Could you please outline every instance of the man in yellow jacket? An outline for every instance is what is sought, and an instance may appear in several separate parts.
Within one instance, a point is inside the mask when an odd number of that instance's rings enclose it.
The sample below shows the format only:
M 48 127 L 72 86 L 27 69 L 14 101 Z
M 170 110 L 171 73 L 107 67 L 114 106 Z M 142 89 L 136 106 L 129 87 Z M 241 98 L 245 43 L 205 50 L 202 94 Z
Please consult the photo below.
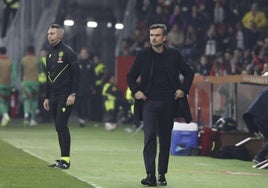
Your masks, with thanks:
M 248 29 L 252 29 L 252 25 L 253 26 L 259 31 L 262 31 L 266 26 L 267 28 L 267 20 L 266 16 L 263 11 L 258 10 L 258 4 L 255 2 L 254 2 L 251 7 L 251 10 L 249 11 L 243 16 L 242 21 L 243 25 Z

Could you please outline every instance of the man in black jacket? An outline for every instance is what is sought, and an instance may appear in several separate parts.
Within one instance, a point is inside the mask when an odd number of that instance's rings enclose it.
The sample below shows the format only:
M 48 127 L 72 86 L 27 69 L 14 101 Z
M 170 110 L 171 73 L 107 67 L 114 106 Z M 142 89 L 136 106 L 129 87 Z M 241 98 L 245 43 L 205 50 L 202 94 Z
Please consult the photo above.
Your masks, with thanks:
M 70 144 L 71 140 L 68 125 L 68 120 L 71 113 L 72 107 L 75 101 L 76 95 L 78 91 L 80 75 L 79 66 L 76 53 L 69 46 L 62 42 L 62 40 L 64 33 L 64 29 L 60 25 L 56 24 L 49 25 L 48 34 L 48 41 L 52 47 L 47 56 L 46 62 L 47 62 L 46 70 L 47 76 L 47 82 L 46 97 L 43 104 L 44 108 L 51 111 L 52 116 L 54 120 L 59 142 L 61 152 L 61 156 L 60 160 L 56 160 L 56 163 L 49 166 L 52 167 L 64 169 L 68 169 L 70 166 Z
M 157 142 L 156 137 L 159 136 L 160 150 L 158 160 L 158 185 L 163 186 L 167 185 L 165 174 L 167 173 L 171 140 L 171 133 L 173 126 L 173 118 L 178 116 L 177 111 L 178 109 L 181 117 L 182 115 L 188 123 L 191 121 L 191 114 L 186 95 L 187 95 L 192 84 L 194 73 L 190 66 L 183 59 L 179 51 L 175 49 L 166 47 L 164 43 L 166 39 L 167 29 L 164 24 L 155 24 L 150 27 L 150 41 L 151 47 L 145 49 L 139 52 L 127 76 L 127 81 L 128 85 L 135 97 L 135 109 L 141 109 L 142 112 L 135 111 L 135 113 L 141 114 L 144 127 L 144 148 L 143 152 L 144 160 L 147 176 L 141 180 L 141 184 L 149 186 L 156 186 L 155 166 L 155 161 L 157 150 Z M 141 77 L 141 82 L 137 83 L 136 81 L 139 76 Z M 180 79 L 180 75 L 183 75 L 183 80 Z
M 77 98 L 77 104 L 78 118 L 80 126 L 80 127 L 84 127 L 86 119 L 91 120 L 93 119 L 92 115 L 93 111 L 92 104 L 92 99 L 93 95 L 95 92 L 95 74 L 94 67 L 93 63 L 90 58 L 90 52 L 88 48 L 87 47 L 83 47 L 80 51 L 79 55 L 80 81 L 79 88 L 79 92 Z
M 268 87 L 265 87 L 258 95 L 246 110 L 243 114 L 243 119 L 249 131 L 267 139 L 268 139 L 268 115 L 267 117 L 268 109 L 268 102 L 267 104 L 268 96 Z M 258 152 L 254 157 L 253 160 L 254 163 L 258 163 L 263 161 L 267 158 L 268 154 L 268 143 L 266 143 Z

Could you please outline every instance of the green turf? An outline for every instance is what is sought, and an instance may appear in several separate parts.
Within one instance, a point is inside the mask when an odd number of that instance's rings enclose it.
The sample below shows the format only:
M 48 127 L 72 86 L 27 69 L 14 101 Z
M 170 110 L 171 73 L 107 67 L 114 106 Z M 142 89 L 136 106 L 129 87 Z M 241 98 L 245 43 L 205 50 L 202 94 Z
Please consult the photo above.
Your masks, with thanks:
M 10 158 L 2 154 L 2 143 L 1 145 L 0 188 L 5 187 L 12 187 L 12 183 L 16 182 L 25 187 L 39 187 L 40 183 L 46 187 L 86 187 L 82 181 L 78 182 L 76 178 L 80 179 L 97 188 L 132 188 L 141 187 L 140 180 L 145 174 L 142 156 L 143 142 L 143 133 L 139 132 L 136 136 L 124 131 L 122 126 L 114 132 L 108 132 L 104 130 L 103 125 L 96 127 L 91 124 L 87 124 L 85 128 L 81 128 L 72 121 L 70 123 L 70 127 L 72 139 L 71 158 L 72 167 L 68 170 L 63 171 L 56 169 L 48 169 L 47 164 L 52 162 L 59 157 L 59 148 L 55 131 L 53 125 L 45 124 L 40 125 L 34 128 L 22 128 L 19 120 L 13 122 L 8 128 L 0 128 L 0 139 L 28 152 L 37 157 L 36 158 L 30 157 L 19 150 L 13 148 L 7 149 L 15 153 L 12 157 L 14 161 L 16 168 L 10 168 L 5 177 L 2 176 L 3 166 L 10 166 L 4 162 Z M 225 160 L 215 159 L 208 157 L 193 157 L 171 156 L 170 159 L 169 171 L 167 175 L 168 184 L 168 188 L 226 188 L 233 188 L 237 187 L 250 188 L 254 187 L 261 188 L 267 187 L 268 169 L 260 170 L 251 168 L 252 163 L 236 160 Z M 54 186 L 52 185 L 45 186 L 46 185 L 59 179 L 65 183 L 65 178 L 67 184 Z M 23 169 L 23 172 L 18 173 L 17 168 Z M 46 175 L 49 179 L 42 178 Z M 70 177 L 66 178 L 66 172 Z
M 49 168 L 44 168 L 49 164 L 32 156 L 20 150 L 1 140 L 0 141 L 0 146 L 1 150 L 0 155 L 0 188 L 35 188 L 62 187 L 71 188 L 76 187 L 83 188 L 87 188 L 92 187 L 84 182 L 81 181 L 76 178 L 72 177 L 61 171 Z

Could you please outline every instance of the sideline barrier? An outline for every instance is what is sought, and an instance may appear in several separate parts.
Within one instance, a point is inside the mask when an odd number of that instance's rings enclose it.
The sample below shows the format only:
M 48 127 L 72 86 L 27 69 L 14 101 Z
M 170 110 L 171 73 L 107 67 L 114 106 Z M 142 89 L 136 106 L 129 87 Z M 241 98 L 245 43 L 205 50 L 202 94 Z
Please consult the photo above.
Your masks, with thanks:
M 190 91 L 189 96 L 189 101 L 191 109 L 193 116 L 193 120 L 199 124 L 213 125 L 219 118 L 223 116 L 227 116 L 232 118 L 236 121 L 238 125 L 238 129 L 245 130 L 244 123 L 242 119 L 242 115 L 245 110 L 263 88 L 268 85 L 268 77 L 259 76 L 251 75 L 240 75 L 218 76 L 197 76 L 197 74 L 194 78 L 193 85 Z
M 263 76 L 249 75 L 231 75 L 229 76 L 195 76 L 193 82 L 196 83 L 203 82 L 218 83 L 238 83 L 253 84 L 264 85 L 268 85 L 268 77 Z

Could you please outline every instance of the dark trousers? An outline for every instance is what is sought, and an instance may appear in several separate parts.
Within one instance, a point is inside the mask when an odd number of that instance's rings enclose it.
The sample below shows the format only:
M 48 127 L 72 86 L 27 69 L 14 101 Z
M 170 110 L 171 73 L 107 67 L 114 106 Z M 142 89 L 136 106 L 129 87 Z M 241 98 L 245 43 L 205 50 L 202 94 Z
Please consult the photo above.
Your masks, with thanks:
M 50 106 L 50 110 L 52 114 L 53 119 L 55 123 L 55 127 L 58 135 L 58 139 L 60 147 L 61 153 L 61 157 L 66 157 L 70 156 L 70 145 L 71 141 L 70 134 L 68 126 L 68 121 L 71 113 L 72 107 L 73 106 L 70 106 L 66 107 L 66 99 L 68 99 L 64 96 L 65 97 L 57 97 L 54 101 L 54 99 L 49 101 Z
M 257 157 L 261 159 L 265 159 L 268 155 L 268 143 L 266 143 L 259 151 L 256 155 Z
M 156 167 L 155 162 L 157 151 L 157 135 L 159 138 L 159 144 L 158 169 L 158 173 L 163 174 L 167 173 L 169 158 L 171 139 L 171 133 L 173 126 L 173 101 L 160 101 L 148 100 L 144 102 L 143 111 L 143 118 L 144 140 L 144 145 L 143 154 L 146 171 L 147 174 L 155 174 Z
M 265 138 L 268 139 L 268 126 L 266 121 L 265 120 L 261 120 L 260 117 L 252 116 L 252 123 L 258 131 L 262 133 Z
M 6 35 L 7 30 L 9 23 L 10 16 L 12 16 L 12 20 L 13 19 L 17 11 L 17 9 L 15 9 L 5 8 L 3 11 L 3 20 L 2 31 L 1 36 L 3 39 Z
M 91 120 L 93 119 L 92 114 L 92 98 L 89 96 L 78 96 L 77 99 L 77 103 L 76 103 L 77 105 L 78 117 L 84 120 L 89 119 L 87 120 Z
M 100 86 L 96 88 L 96 93 L 91 97 L 93 97 L 92 100 L 92 109 L 94 109 L 92 113 L 92 120 L 98 122 L 102 122 L 103 120 L 103 111 L 104 105 L 102 93 L 102 86 L 101 88 Z

